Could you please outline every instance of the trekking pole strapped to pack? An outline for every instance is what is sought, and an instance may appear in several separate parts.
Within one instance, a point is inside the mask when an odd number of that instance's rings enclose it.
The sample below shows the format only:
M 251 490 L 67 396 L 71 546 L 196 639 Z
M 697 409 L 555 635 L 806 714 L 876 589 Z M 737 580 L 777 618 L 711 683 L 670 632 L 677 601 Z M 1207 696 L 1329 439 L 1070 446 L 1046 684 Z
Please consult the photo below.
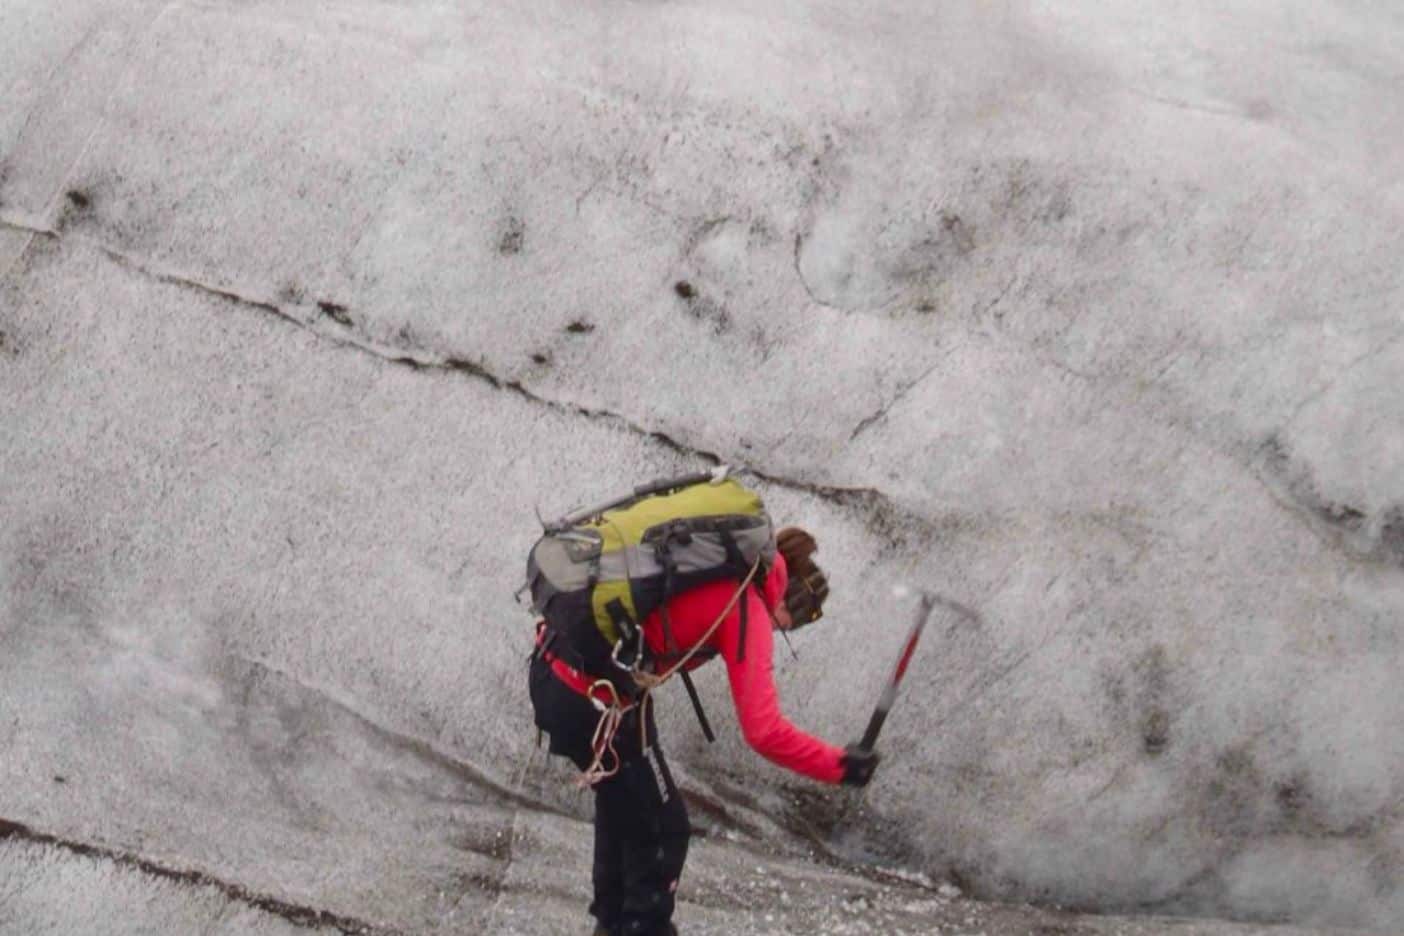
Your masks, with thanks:
M 710 472 L 696 473 L 672 479 L 662 479 L 636 486 L 631 493 L 596 506 L 579 510 L 545 526 L 545 532 L 550 533 L 561 532 L 592 517 L 598 516 L 609 510 L 646 496 L 706 482 L 714 484 L 718 484 L 732 472 L 730 466 L 723 465 Z

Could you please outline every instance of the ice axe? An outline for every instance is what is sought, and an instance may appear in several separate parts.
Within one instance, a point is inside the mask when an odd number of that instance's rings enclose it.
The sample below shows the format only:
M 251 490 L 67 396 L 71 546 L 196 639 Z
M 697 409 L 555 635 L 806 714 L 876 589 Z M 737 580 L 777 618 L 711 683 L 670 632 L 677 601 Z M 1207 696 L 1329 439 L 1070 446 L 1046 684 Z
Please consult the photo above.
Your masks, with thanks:
M 879 734 L 890 710 L 895 702 L 899 687 L 914 653 L 925 626 L 938 600 L 933 595 L 919 590 L 920 597 L 915 618 L 888 682 L 872 714 L 858 747 L 867 751 L 873 751 Z M 905 593 L 905 589 L 898 589 L 899 595 Z

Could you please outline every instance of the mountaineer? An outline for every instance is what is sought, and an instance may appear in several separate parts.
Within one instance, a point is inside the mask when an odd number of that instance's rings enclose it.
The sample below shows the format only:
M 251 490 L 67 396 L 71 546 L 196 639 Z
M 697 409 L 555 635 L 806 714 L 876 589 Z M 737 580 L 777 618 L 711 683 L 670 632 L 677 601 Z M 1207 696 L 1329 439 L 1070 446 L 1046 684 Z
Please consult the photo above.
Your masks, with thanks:
M 724 658 L 738 720 L 747 743 L 771 762 L 822 782 L 866 786 L 875 771 L 879 755 L 857 744 L 841 749 L 795 728 L 781 712 L 772 676 L 772 628 L 791 631 L 819 619 L 829 587 L 812 557 L 818 546 L 809 533 L 791 526 L 775 534 L 758 496 L 719 471 L 645 486 L 623 500 L 581 512 L 548 526 L 529 558 L 527 583 L 538 620 L 536 645 L 531 657 L 529 686 L 537 727 L 549 736 L 549 752 L 571 759 L 595 793 L 592 915 L 599 921 L 596 936 L 666 936 L 677 933 L 671 921 L 690 833 L 686 809 L 659 745 L 650 693 L 675 673 L 682 677 L 709 741 L 713 736 L 687 673 L 716 655 Z

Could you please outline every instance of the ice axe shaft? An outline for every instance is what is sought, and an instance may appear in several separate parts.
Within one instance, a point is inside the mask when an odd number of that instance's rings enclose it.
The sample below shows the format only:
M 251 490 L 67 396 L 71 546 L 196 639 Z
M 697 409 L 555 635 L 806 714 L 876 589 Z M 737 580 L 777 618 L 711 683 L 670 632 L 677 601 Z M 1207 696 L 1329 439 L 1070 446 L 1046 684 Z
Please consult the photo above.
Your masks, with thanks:
M 890 678 L 871 716 L 859 745 L 863 750 L 872 751 L 888 714 L 895 701 L 899 687 L 914 653 L 924 628 L 936 603 L 932 595 L 922 592 L 917 610 L 916 618 L 909 632 Z

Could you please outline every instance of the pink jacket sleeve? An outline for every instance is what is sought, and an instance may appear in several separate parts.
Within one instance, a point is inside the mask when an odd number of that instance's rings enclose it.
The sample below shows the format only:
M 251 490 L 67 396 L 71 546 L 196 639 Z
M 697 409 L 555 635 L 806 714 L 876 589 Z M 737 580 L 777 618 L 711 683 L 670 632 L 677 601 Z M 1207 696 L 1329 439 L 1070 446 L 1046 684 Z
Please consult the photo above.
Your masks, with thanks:
M 842 777 L 842 750 L 800 730 L 787 720 L 781 711 L 773 679 L 773 640 L 771 619 L 765 603 L 754 589 L 748 589 L 745 599 L 748 603 L 744 654 L 738 654 L 740 633 L 739 615 L 734 609 L 718 632 L 716 645 L 725 659 L 734 704 L 744 737 L 755 751 L 778 765 L 823 782 L 838 783 Z M 783 560 L 777 557 L 776 567 L 763 586 L 768 601 L 777 601 L 783 595 L 786 579 Z

